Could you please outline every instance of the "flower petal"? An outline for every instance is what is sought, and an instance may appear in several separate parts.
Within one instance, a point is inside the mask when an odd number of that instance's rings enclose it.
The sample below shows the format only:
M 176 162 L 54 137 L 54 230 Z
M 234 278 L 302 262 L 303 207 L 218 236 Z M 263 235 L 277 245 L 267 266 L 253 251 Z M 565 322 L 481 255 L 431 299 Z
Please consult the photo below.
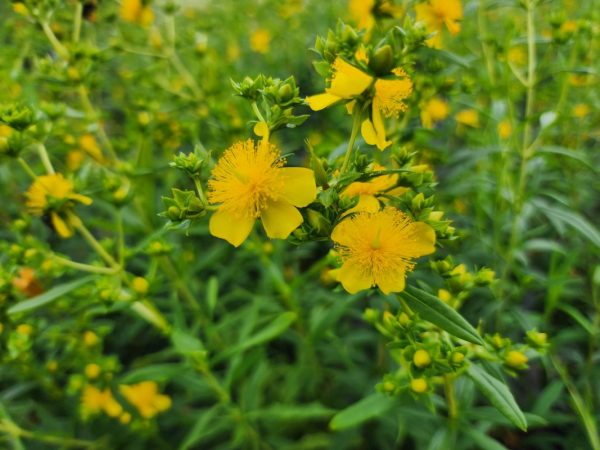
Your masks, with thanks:
M 344 212 L 343 216 L 353 213 L 364 212 L 377 212 L 380 208 L 380 204 L 378 199 L 373 195 L 367 195 L 363 194 L 359 196 L 359 200 L 357 204 L 352 208 Z
M 73 235 L 73 231 L 65 221 L 60 217 L 58 213 L 52 211 L 51 216 L 51 221 L 53 226 L 55 230 L 59 235 L 60 237 L 64 238 L 68 238 Z
M 391 145 L 391 141 L 386 141 L 386 133 L 379 103 L 376 98 L 373 102 L 372 115 L 372 121 L 375 132 L 377 137 L 377 146 L 379 150 L 383 150 Z
M 425 223 L 421 222 L 414 222 L 409 226 L 411 230 L 407 230 L 410 234 L 410 242 L 407 246 L 407 251 L 411 251 L 411 256 L 418 257 L 433 253 L 435 250 L 436 235 L 432 227 Z
M 362 290 L 368 289 L 372 286 L 373 282 L 371 274 L 364 271 L 359 267 L 348 261 L 342 265 L 337 275 L 337 278 L 342 284 L 345 290 L 351 294 L 354 294 Z
M 382 292 L 387 295 L 392 292 L 400 292 L 404 290 L 405 286 L 405 273 L 404 269 L 401 269 L 393 271 L 379 274 L 375 281 L 378 286 Z
M 214 236 L 226 240 L 231 244 L 236 247 L 240 246 L 245 240 L 251 232 L 254 222 L 254 218 L 247 216 L 238 217 L 230 212 L 219 209 L 211 217 L 209 223 L 209 231 Z
M 323 93 L 315 95 L 306 97 L 305 101 L 313 111 L 318 111 L 324 109 L 343 99 L 338 96 L 328 93 Z
M 330 88 L 326 89 L 326 92 L 342 98 L 351 98 L 361 94 L 371 83 L 374 78 L 338 57 L 334 62 L 333 66 L 334 72 L 332 79 Z
M 302 207 L 306 206 L 316 199 L 317 191 L 314 173 L 311 169 L 299 167 L 287 167 L 279 169 L 284 182 L 284 186 L 281 194 L 284 199 L 293 205 L 298 207 Z
M 279 239 L 286 239 L 292 231 L 296 229 L 303 221 L 303 217 L 295 207 L 284 199 L 277 201 L 272 201 L 268 203 L 266 208 L 261 213 L 261 217 L 262 223 L 268 237 Z

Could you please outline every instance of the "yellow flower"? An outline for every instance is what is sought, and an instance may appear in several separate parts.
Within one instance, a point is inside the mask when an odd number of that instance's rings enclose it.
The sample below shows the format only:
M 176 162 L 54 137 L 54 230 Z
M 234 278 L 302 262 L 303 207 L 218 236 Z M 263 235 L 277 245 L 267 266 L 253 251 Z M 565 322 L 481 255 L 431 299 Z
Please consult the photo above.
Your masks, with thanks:
M 331 238 L 335 243 L 343 264 L 338 274 L 338 279 L 349 293 L 355 293 L 377 285 L 384 294 L 403 291 L 405 284 L 405 274 L 414 268 L 413 258 L 433 253 L 435 249 L 435 231 L 428 225 L 421 222 L 414 222 L 403 213 L 395 208 L 387 207 L 380 211 L 374 212 L 361 212 L 340 222 L 333 231 Z
M 270 44 L 272 37 L 270 31 L 265 29 L 259 28 L 252 33 L 250 37 L 250 46 L 252 50 L 258 53 L 264 54 L 268 53 L 270 48 Z
M 28 297 L 32 297 L 36 296 L 40 294 L 44 291 L 42 286 L 36 276 L 34 269 L 27 267 L 23 267 L 18 271 L 18 276 L 12 279 L 12 283 L 14 287 Z
M 345 197 L 350 199 L 359 196 L 359 200 L 355 207 L 347 211 L 346 214 L 361 211 L 365 211 L 376 212 L 381 208 L 377 196 L 378 194 L 401 195 L 406 192 L 409 188 L 401 187 L 396 187 L 398 179 L 398 174 L 392 174 L 375 177 L 365 182 L 354 182 L 347 186 L 341 193 L 341 197 Z M 378 171 L 385 170 L 385 167 L 375 164 L 374 169 Z
M 578 24 L 576 21 L 572 20 L 567 20 L 562 24 L 560 28 L 560 32 L 567 34 L 571 33 L 575 33 L 578 29 Z
M 126 399 L 130 403 L 136 408 L 142 417 L 149 419 L 161 412 L 170 408 L 172 402 L 170 397 L 159 393 L 157 383 L 153 381 L 144 381 L 137 384 L 131 385 L 123 385 L 119 388 L 122 394 Z
M 110 389 L 101 390 L 91 385 L 86 385 L 83 391 L 81 402 L 82 412 L 84 417 L 97 414 L 103 411 L 110 417 L 117 417 L 122 413 L 123 409 L 121 405 L 115 399 Z
M 590 107 L 586 104 L 582 103 L 578 103 L 580 104 L 577 104 L 573 107 L 572 112 L 573 116 L 580 119 L 586 117 L 591 111 Z
M 497 130 L 498 128 L 498 133 L 501 139 L 508 139 L 512 134 L 512 126 L 510 120 L 506 119 L 503 119 L 498 125 Z
M 349 11 L 351 16 L 356 23 L 358 29 L 363 29 L 369 32 L 375 24 L 375 19 L 373 12 L 376 4 L 376 0 L 350 0 L 349 7 Z
M 405 111 L 408 107 L 403 101 L 411 95 L 413 84 L 404 71 L 398 67 L 391 72 L 396 76 L 392 79 L 384 78 L 376 78 L 366 73 L 338 57 L 334 62 L 332 67 L 333 71 L 330 86 L 324 93 L 305 98 L 308 105 L 316 112 L 343 100 L 350 101 L 362 94 L 373 85 L 372 102 L 372 109 L 369 118 L 363 121 L 361 127 L 361 132 L 365 142 L 371 145 L 375 145 L 382 151 L 392 143 L 386 140 L 386 135 L 383 117 L 398 117 L 399 113 Z M 352 109 L 355 104 L 351 104 Z
M 98 364 L 94 363 L 90 363 L 85 366 L 84 371 L 85 374 L 87 378 L 91 379 L 95 379 L 99 376 L 101 372 L 101 368 Z
M 508 50 L 507 55 L 507 60 L 511 63 L 518 65 L 525 65 L 527 62 L 527 55 L 522 45 L 517 47 L 512 47 Z
M 226 240 L 236 247 L 240 245 L 250 233 L 256 219 L 260 218 L 268 237 L 273 238 L 284 239 L 303 222 L 303 218 L 297 208 L 307 206 L 316 198 L 317 190 L 313 171 L 307 168 L 295 167 L 283 167 L 285 161 L 276 147 L 264 140 L 258 143 L 251 140 L 236 143 L 226 150 L 213 170 L 209 186 L 208 200 L 211 204 L 221 203 L 210 219 L 209 228 L 212 235 Z
M 429 100 L 425 105 L 422 110 L 420 114 L 422 123 L 425 128 L 432 128 L 435 123 L 444 120 L 448 116 L 449 112 L 449 106 L 447 102 L 442 99 L 438 97 L 434 97 Z
M 17 3 L 13 3 L 12 7 L 14 12 L 21 15 L 28 15 L 29 11 L 25 4 L 21 2 L 15 2 Z
M 452 35 L 456 35 L 461 29 L 460 21 L 463 17 L 463 12 L 462 5 L 460 0 L 429 0 L 428 2 L 419 4 L 415 6 L 416 16 L 417 20 L 425 23 L 426 27 L 429 32 L 436 32 L 438 33 L 427 41 L 430 46 L 436 48 L 441 48 L 441 32 L 445 24 L 445 26 Z
M 428 388 L 428 384 L 426 380 L 423 378 L 416 378 L 412 380 L 411 379 L 410 386 L 412 391 L 416 393 L 421 394 L 426 392 Z
M 36 178 L 25 194 L 27 198 L 26 204 L 30 212 L 35 215 L 40 216 L 49 213 L 54 228 L 61 237 L 67 238 L 73 235 L 73 219 L 68 216 L 66 221 L 61 214 L 68 211 L 73 205 L 75 201 L 87 205 L 92 204 L 92 199 L 88 197 L 74 192 L 74 187 L 72 182 L 64 178 L 61 173 L 40 176 Z
M 417 368 L 421 369 L 430 365 L 432 361 L 430 354 L 425 350 L 423 349 L 419 349 L 414 353 L 413 358 L 413 362 Z
M 146 4 L 141 0 L 122 0 L 120 10 L 120 15 L 123 20 L 127 22 L 139 24 L 143 26 L 149 26 L 154 20 L 154 14 L 150 5 Z
M 455 118 L 457 123 L 471 127 L 478 128 L 480 124 L 479 121 L 479 114 L 476 110 L 472 109 L 467 109 L 460 111 L 456 114 Z
M 515 350 L 510 350 L 507 354 L 505 358 L 505 363 L 510 367 L 517 369 L 523 369 L 527 368 L 528 358 L 525 354 L 519 351 Z
M 79 139 L 79 145 L 81 149 L 95 160 L 100 163 L 104 163 L 104 158 L 102 152 L 98 143 L 93 135 L 89 134 L 83 134 Z

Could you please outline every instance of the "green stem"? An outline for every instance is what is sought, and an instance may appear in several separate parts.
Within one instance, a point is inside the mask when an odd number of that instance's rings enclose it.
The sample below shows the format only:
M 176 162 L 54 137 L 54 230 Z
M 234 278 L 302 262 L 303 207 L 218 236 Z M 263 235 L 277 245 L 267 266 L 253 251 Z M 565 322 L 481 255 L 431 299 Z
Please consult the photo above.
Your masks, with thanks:
M 100 274 L 113 275 L 120 271 L 115 268 L 111 268 L 95 266 L 88 264 L 76 262 L 66 258 L 56 255 L 51 255 L 54 260 L 62 265 L 81 271 Z
M 117 272 L 122 270 L 122 268 L 118 263 L 102 246 L 96 239 L 83 223 L 79 217 L 72 213 L 69 214 L 69 219 L 75 228 L 96 252 L 109 266 L 117 271 Z
M 37 176 L 26 161 L 21 157 L 20 156 L 17 160 L 23 169 L 31 178 L 35 180 Z
M 40 24 L 43 30 L 51 44 L 54 49 L 61 58 L 65 60 L 69 60 L 69 53 L 67 49 L 61 43 L 56 36 L 47 22 L 41 22 Z
M 457 406 L 454 389 L 453 378 L 448 374 L 444 374 L 444 387 L 446 399 L 447 400 L 448 416 L 451 419 L 456 419 L 458 411 Z
M 579 416 L 587 434 L 590 445 L 593 450 L 600 450 L 600 435 L 599 435 L 593 412 L 588 410 L 582 397 L 569 375 L 567 371 L 559 360 L 555 356 L 550 356 L 552 363 L 559 374 L 571 397 L 573 408 Z
M 35 433 L 35 432 L 28 431 L 21 428 L 13 422 L 6 420 L 0 420 L 0 430 L 16 438 L 23 438 L 45 443 L 59 446 L 62 448 L 93 448 L 97 446 L 97 443 L 83 440 Z
M 118 161 L 118 157 L 105 129 L 100 120 L 95 108 L 91 102 L 89 96 L 88 91 L 84 85 L 79 85 L 77 89 L 81 102 L 89 118 L 95 122 L 97 126 L 97 134 L 102 144 L 109 153 L 110 158 L 114 161 Z
M 72 40 L 74 43 L 78 43 L 80 39 L 83 9 L 83 0 L 78 0 L 76 3 L 73 24 L 73 31 Z
M 39 143 L 35 146 L 41 161 L 45 168 L 48 174 L 55 174 L 55 171 L 51 162 L 46 148 L 44 144 L 40 143 Z
M 117 252 L 118 258 L 118 262 L 121 267 L 125 267 L 124 263 L 125 261 L 125 234 L 124 230 L 122 209 L 120 207 L 116 212 L 117 242 L 118 249 Z
M 360 128 L 362 116 L 362 108 L 360 108 L 355 104 L 353 114 L 353 122 L 351 134 L 346 151 L 341 169 L 340 170 L 340 175 L 343 175 L 347 170 L 349 165 L 350 159 L 357 135 Z
M 208 205 L 208 202 L 203 189 L 200 178 L 198 176 L 194 176 L 193 179 L 198 195 L 201 201 L 204 205 Z
M 184 80 L 196 98 L 196 100 L 202 98 L 202 92 L 191 73 L 188 70 L 179 57 L 176 50 L 176 36 L 175 19 L 172 14 L 167 16 L 166 20 L 168 37 L 169 43 L 170 43 L 169 58 L 174 68 Z

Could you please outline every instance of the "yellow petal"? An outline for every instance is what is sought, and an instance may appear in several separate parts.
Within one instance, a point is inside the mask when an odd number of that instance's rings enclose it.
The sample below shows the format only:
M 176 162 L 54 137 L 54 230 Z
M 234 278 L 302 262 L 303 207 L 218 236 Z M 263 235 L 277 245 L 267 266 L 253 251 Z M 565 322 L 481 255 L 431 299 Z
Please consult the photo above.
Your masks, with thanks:
M 209 223 L 209 230 L 212 235 L 219 238 L 227 240 L 231 244 L 236 247 L 241 245 L 251 232 L 254 222 L 254 218 L 245 216 L 238 217 L 229 212 L 218 209 L 211 217 Z
M 297 209 L 288 202 L 283 199 L 278 201 L 272 201 L 268 203 L 266 208 L 261 213 L 261 217 L 262 223 L 268 237 L 279 239 L 286 239 L 292 231 L 298 227 L 303 222 L 303 218 Z
M 284 183 L 284 186 L 281 194 L 284 199 L 293 205 L 298 207 L 302 207 L 306 206 L 316 199 L 317 191 L 316 184 L 313 170 L 300 167 L 287 167 L 280 169 Z
M 409 233 L 411 238 L 410 242 L 407 246 L 407 250 L 410 251 L 412 256 L 417 257 L 433 253 L 435 250 L 436 235 L 432 227 L 425 223 L 421 222 L 415 222 L 410 225 Z
M 373 195 L 363 195 L 365 194 L 359 196 L 359 200 L 356 206 L 344 212 L 344 216 L 352 213 L 363 212 L 377 212 L 380 208 L 380 204 L 377 198 Z
M 331 240 L 343 246 L 347 246 L 353 242 L 349 237 L 348 231 L 353 225 L 351 220 L 347 219 L 337 224 L 333 230 L 331 236 Z
M 342 98 L 351 98 L 361 94 L 371 83 L 374 78 L 367 74 L 338 57 L 335 61 L 333 66 L 334 72 L 332 79 L 330 88 L 327 89 L 326 92 Z
M 76 193 L 68 195 L 70 196 L 68 197 L 73 200 L 77 201 L 85 205 L 88 205 L 92 204 L 92 199 L 89 197 L 79 194 L 74 194 Z
M 323 93 L 307 97 L 305 100 L 306 102 L 313 111 L 318 111 L 324 109 L 333 104 L 343 99 L 338 96 L 327 93 Z
M 356 105 L 356 101 L 354 100 L 349 102 L 345 104 L 347 112 L 347 113 L 351 115 L 353 113 L 355 105 Z
M 375 281 L 375 282 L 383 293 L 387 295 L 392 292 L 400 292 L 404 290 L 405 286 L 405 271 L 401 269 L 401 270 L 394 271 L 387 273 L 379 274 Z
M 445 22 L 446 26 L 451 34 L 455 35 L 460 31 L 461 27 L 460 23 L 450 19 L 446 19 Z
M 386 135 L 383 118 L 380 110 L 379 103 L 376 98 L 373 102 L 372 115 L 372 121 L 373 125 L 377 138 L 377 146 L 379 150 L 383 150 L 391 145 L 391 141 L 386 141 Z
M 337 278 L 342 284 L 345 290 L 351 294 L 354 294 L 362 290 L 368 289 L 372 286 L 373 282 L 371 274 L 367 273 L 360 268 L 348 261 L 342 265 L 337 275 Z
M 385 141 L 385 134 L 383 138 L 379 135 L 378 135 L 372 121 L 370 119 L 366 119 L 361 126 L 361 133 L 366 143 L 370 145 L 376 145 L 380 150 L 384 150 L 388 146 L 391 144 L 391 141 Z
M 269 132 L 269 127 L 267 123 L 262 121 L 258 121 L 255 125 L 253 129 L 254 132 L 257 136 L 262 137 L 266 137 L 268 141 L 268 139 L 270 131 Z
M 73 235 L 73 231 L 64 220 L 60 217 L 58 213 L 52 211 L 51 218 L 52 224 L 56 232 L 63 238 L 68 238 Z

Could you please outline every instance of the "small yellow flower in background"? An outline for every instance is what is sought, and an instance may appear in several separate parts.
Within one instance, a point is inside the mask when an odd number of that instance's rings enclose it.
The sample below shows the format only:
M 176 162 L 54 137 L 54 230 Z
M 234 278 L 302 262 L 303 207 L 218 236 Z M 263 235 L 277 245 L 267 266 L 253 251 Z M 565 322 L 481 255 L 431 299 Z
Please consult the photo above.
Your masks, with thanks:
M 498 128 L 498 133 L 501 139 L 508 139 L 512 134 L 512 126 L 510 120 L 506 119 L 503 119 L 498 125 L 497 130 Z
M 426 380 L 422 378 L 416 378 L 412 380 L 411 379 L 410 386 L 412 391 L 416 393 L 421 394 L 426 392 L 428 388 L 428 385 Z
M 18 276 L 12 279 L 12 283 L 14 287 L 28 297 L 33 297 L 38 295 L 43 292 L 43 288 L 40 283 L 35 274 L 35 270 L 29 267 L 23 267 L 18 271 Z
M 31 325 L 27 324 L 21 324 L 16 327 L 16 332 L 19 334 L 27 336 L 31 336 L 33 333 L 33 328 Z
M 91 379 L 95 379 L 96 378 L 100 375 L 101 371 L 101 367 L 97 364 L 93 363 L 90 363 L 85 366 L 84 372 L 87 378 Z
M 34 215 L 41 216 L 49 212 L 54 229 L 61 237 L 66 238 L 73 236 L 73 224 L 70 218 L 65 219 L 60 214 L 73 207 L 74 202 L 79 202 L 85 205 L 90 205 L 93 199 L 75 192 L 73 183 L 69 180 L 65 179 L 61 173 L 47 175 L 38 176 L 34 181 L 25 194 L 27 198 L 26 205 L 30 212 Z
M 375 24 L 375 18 L 373 12 L 376 4 L 376 0 L 350 0 L 349 5 L 349 11 L 350 15 L 356 24 L 359 30 L 365 30 L 368 32 L 372 29 Z
M 435 123 L 444 120 L 448 116 L 449 112 L 449 106 L 447 102 L 442 99 L 438 97 L 432 97 L 424 106 L 420 114 L 421 120 L 424 128 L 432 128 Z
M 143 295 L 147 294 L 147 293 L 149 289 L 149 283 L 145 278 L 141 277 L 135 277 L 132 281 L 132 287 L 137 294 Z
M 131 385 L 123 385 L 118 388 L 127 401 L 134 406 L 142 417 L 149 419 L 171 407 L 171 397 L 158 393 L 158 386 L 156 382 L 152 381 L 146 381 Z
M 438 33 L 427 41 L 428 45 L 435 48 L 441 48 L 442 41 L 441 32 L 445 25 L 451 35 L 455 35 L 460 31 L 461 27 L 460 21 L 463 19 L 463 12 L 462 5 L 460 0 L 430 0 L 426 2 L 418 4 L 415 7 L 417 21 L 421 21 L 425 23 L 426 27 L 429 32 L 434 32 Z
M 455 117 L 456 121 L 461 125 L 470 126 L 468 127 L 478 128 L 480 125 L 479 114 L 476 110 L 472 109 L 466 109 L 458 112 Z
M 587 116 L 591 111 L 591 109 L 588 104 L 580 103 L 574 106 L 572 110 L 572 113 L 574 117 L 582 119 L 583 118 Z
M 413 358 L 413 362 L 415 366 L 421 369 L 426 367 L 430 365 L 432 361 L 430 354 L 426 350 L 422 349 L 419 349 L 414 353 Z
M 450 292 L 448 290 L 444 289 L 439 289 L 438 292 L 438 297 L 441 301 L 445 303 L 449 303 L 452 298 L 452 296 Z
M 269 52 L 270 48 L 270 43 L 272 39 L 271 33 L 267 29 L 259 28 L 252 33 L 250 37 L 250 46 L 253 51 L 258 53 L 265 54 Z
M 28 9 L 23 2 L 17 2 L 13 3 L 12 7 L 14 12 L 21 15 L 28 15 L 29 13 Z
M 83 340 L 84 344 L 88 347 L 92 347 L 96 345 L 99 341 L 97 334 L 92 331 L 88 330 L 84 332 L 83 336 Z
M 89 134 L 83 134 L 79 139 L 79 145 L 82 150 L 95 160 L 100 163 L 104 163 L 104 158 L 100 147 L 97 141 L 93 135 Z
M 213 169 L 209 185 L 208 199 L 211 204 L 221 204 L 210 219 L 209 228 L 212 235 L 226 240 L 237 247 L 248 237 L 256 219 L 260 218 L 268 237 L 273 238 L 284 239 L 303 222 L 303 218 L 297 208 L 307 206 L 316 198 L 317 191 L 313 170 L 300 167 L 283 167 L 285 161 L 276 147 L 264 140 L 257 143 L 251 140 L 236 143 L 226 150 Z
M 136 23 L 143 26 L 147 26 L 153 23 L 154 19 L 154 14 L 150 5 L 140 0 L 122 0 L 120 8 L 120 16 L 125 22 Z
M 528 358 L 525 354 L 520 351 L 514 350 L 510 350 L 507 354 L 505 358 L 505 363 L 510 367 L 517 369 L 525 369 L 527 366 Z
M 72 172 L 77 171 L 81 166 L 85 160 L 85 156 L 84 152 L 77 150 L 72 150 L 67 154 L 66 163 L 67 168 Z
M 101 390 L 91 385 L 86 385 L 82 393 L 81 404 L 82 411 L 84 418 L 103 412 L 109 416 L 115 418 L 121 415 L 123 408 L 114 397 L 110 389 Z
M 409 188 L 397 186 L 398 174 L 391 174 L 375 177 L 365 182 L 354 182 L 349 185 L 341 192 L 340 196 L 348 198 L 360 197 L 356 206 L 346 212 L 346 214 L 361 211 L 377 212 L 380 208 L 380 204 L 377 195 L 381 194 L 394 195 L 399 196 L 406 192 Z M 375 165 L 374 169 L 378 171 L 382 171 L 386 168 L 380 165 Z
M 528 58 L 524 48 L 521 45 L 516 47 L 512 47 L 508 50 L 507 55 L 507 60 L 511 63 L 521 66 L 526 64 Z
M 377 285 L 383 293 L 400 292 L 405 288 L 405 275 L 415 267 L 412 259 L 435 252 L 435 231 L 428 225 L 421 222 L 414 222 L 402 212 L 392 207 L 387 207 L 380 211 L 374 212 L 361 212 L 340 222 L 333 231 L 331 237 L 335 244 L 343 263 L 337 276 L 344 288 L 351 294 Z
M 374 90 L 370 117 L 363 121 L 361 127 L 361 133 L 366 143 L 370 145 L 375 145 L 382 151 L 392 143 L 386 140 L 386 135 L 383 117 L 398 117 L 400 113 L 406 110 L 407 106 L 404 102 L 412 93 L 413 83 L 405 72 L 400 68 L 393 69 L 392 73 L 395 77 L 391 79 L 385 78 L 376 78 L 366 73 L 338 57 L 334 62 L 332 68 L 333 74 L 331 80 L 330 87 L 326 89 L 324 93 L 307 97 L 306 101 L 313 111 L 318 111 L 328 107 L 340 101 L 350 101 L 361 94 L 371 86 L 374 85 Z M 355 106 L 351 103 L 351 108 Z
M 4 137 L 6 138 L 11 136 L 14 130 L 9 126 L 5 124 L 0 124 L 0 137 Z
M 576 21 L 572 20 L 566 20 L 561 26 L 559 31 L 566 34 L 575 33 L 578 29 L 578 24 Z

